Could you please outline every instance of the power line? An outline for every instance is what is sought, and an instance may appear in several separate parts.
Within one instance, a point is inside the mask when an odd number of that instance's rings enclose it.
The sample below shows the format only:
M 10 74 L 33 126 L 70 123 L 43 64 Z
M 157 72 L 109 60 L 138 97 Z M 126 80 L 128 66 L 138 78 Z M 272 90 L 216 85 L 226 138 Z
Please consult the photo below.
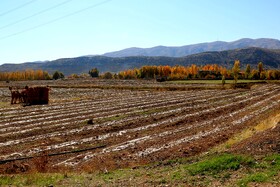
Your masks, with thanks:
M 14 25 L 18 23 L 22 22 L 29 19 L 44 13 L 46 12 L 54 9 L 70 2 L 71 1 L 73 0 L 67 0 L 63 2 L 55 5 L 49 8 L 45 9 L 41 11 L 31 15 L 23 18 L 14 22 L 11 23 L 3 26 L 1 28 L 0 26 L 0 30 L 1 30 Z
M 0 40 L 2 40 L 18 35 L 25 33 L 30 31 L 44 26 L 61 20 L 69 17 L 80 13 L 88 10 L 102 5 L 114 0 L 106 0 L 99 3 L 95 4 L 94 4 L 90 6 L 79 10 L 66 15 L 60 17 L 47 22 L 30 28 L 14 33 L 0 38 Z
M 10 13 L 22 8 L 30 4 L 35 2 L 36 1 L 38 0 L 32 0 L 30 1 L 25 3 L 15 8 L 9 10 L 5 12 L 0 14 L 0 16 L 3 16 Z

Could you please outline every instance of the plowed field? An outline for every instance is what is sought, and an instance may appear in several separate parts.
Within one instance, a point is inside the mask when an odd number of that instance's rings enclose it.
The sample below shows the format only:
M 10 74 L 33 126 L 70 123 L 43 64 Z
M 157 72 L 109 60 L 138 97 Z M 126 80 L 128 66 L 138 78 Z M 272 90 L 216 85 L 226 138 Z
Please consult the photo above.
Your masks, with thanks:
M 9 164 L 11 160 L 23 159 L 22 162 L 29 163 L 32 157 L 40 155 L 49 155 L 48 164 L 50 168 L 68 167 L 78 169 L 90 166 L 97 169 L 128 166 L 197 154 L 206 151 L 212 147 L 226 140 L 234 134 L 264 118 L 274 111 L 280 109 L 280 85 L 274 84 L 263 84 L 250 89 L 212 89 L 169 91 L 160 91 L 152 88 L 143 90 L 139 89 L 116 89 L 112 88 L 102 89 L 94 87 L 86 88 L 59 86 L 51 86 L 49 105 L 41 105 L 24 107 L 18 104 L 0 108 L 0 162 Z M 8 89 L 4 87 L 0 89 L 3 100 L 7 100 Z

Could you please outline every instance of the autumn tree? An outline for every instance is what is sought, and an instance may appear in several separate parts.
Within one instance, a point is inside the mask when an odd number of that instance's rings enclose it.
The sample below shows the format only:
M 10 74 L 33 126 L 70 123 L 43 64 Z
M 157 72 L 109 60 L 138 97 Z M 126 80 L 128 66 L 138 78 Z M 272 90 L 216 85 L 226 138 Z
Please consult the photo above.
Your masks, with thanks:
M 261 74 L 263 71 L 263 64 L 264 63 L 260 62 L 258 64 L 258 72 L 259 78 L 261 78 Z
M 280 80 L 280 70 L 274 70 L 272 75 L 273 79 L 278 80 Z
M 169 66 L 163 66 L 162 68 L 163 76 L 168 77 L 171 73 L 171 67 Z
M 245 77 L 247 80 L 250 76 L 251 70 L 251 68 L 249 64 L 247 64 L 245 72 Z
M 138 77 L 139 76 L 140 78 L 140 75 L 137 74 L 139 73 L 137 69 L 133 69 L 135 70 L 128 70 L 124 72 L 123 73 L 123 78 L 126 79 L 134 79 Z
M 183 66 L 179 66 L 177 65 L 173 67 L 171 67 L 171 69 L 170 80 L 182 80 L 186 79 L 189 73 L 188 72 L 186 69 L 187 68 Z
M 172 67 L 170 66 L 143 66 L 140 68 L 130 69 L 122 71 L 115 75 L 114 78 L 125 79 L 143 79 L 164 78 L 170 80 L 183 80 L 189 78 L 195 78 L 200 77 L 198 78 L 223 79 L 224 76 L 225 81 L 227 78 L 234 77 L 234 83 L 237 84 L 237 79 L 241 77 L 240 70 L 240 61 L 236 60 L 232 69 L 227 69 L 226 67 L 220 66 L 216 64 L 209 64 L 202 66 L 190 65 L 192 66 L 181 66 L 177 65 Z M 241 76 L 247 79 L 279 79 L 280 75 L 280 71 L 276 70 L 266 71 L 261 67 L 261 73 L 259 76 L 259 71 L 256 69 L 251 69 L 250 65 L 248 64 L 245 71 L 245 76 Z
M 259 79 L 259 74 L 257 70 L 253 69 L 251 72 L 250 77 L 248 78 L 255 80 Z
M 266 79 L 267 73 L 264 71 L 262 71 L 260 75 L 260 78 L 258 79 L 262 80 Z
M 232 71 L 234 79 L 234 84 L 237 84 L 238 76 L 238 75 L 240 71 L 240 61 L 239 60 L 235 60 L 234 65 L 232 69 Z
M 224 67 L 220 67 L 219 71 L 221 75 L 225 77 L 226 79 L 227 73 L 227 69 Z
M 46 71 L 43 71 L 43 76 L 45 80 L 50 80 L 51 78 L 50 74 Z
M 266 79 L 268 80 L 272 80 L 273 78 L 273 70 L 268 70 L 266 73 Z
M 11 80 L 15 81 L 26 80 L 49 80 L 50 78 L 48 72 L 41 70 L 34 70 L 29 69 L 22 71 L 10 72 L 6 72 L 0 73 L 0 80 L 4 80 L 7 81 Z

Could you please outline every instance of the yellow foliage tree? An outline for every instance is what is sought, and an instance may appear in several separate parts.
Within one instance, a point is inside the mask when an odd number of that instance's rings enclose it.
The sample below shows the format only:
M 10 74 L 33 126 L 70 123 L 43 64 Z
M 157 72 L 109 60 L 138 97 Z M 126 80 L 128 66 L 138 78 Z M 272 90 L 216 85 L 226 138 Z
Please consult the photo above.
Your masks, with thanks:
M 238 75 L 240 71 L 240 61 L 239 60 L 235 60 L 234 65 L 232 69 L 232 71 L 234 78 L 234 83 L 236 84 L 238 79 Z

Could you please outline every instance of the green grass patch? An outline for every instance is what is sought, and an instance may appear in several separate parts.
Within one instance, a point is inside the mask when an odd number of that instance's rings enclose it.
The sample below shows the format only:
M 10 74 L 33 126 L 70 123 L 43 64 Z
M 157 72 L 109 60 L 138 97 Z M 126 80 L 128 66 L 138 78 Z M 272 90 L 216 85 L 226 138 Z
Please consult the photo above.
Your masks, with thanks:
M 228 170 L 237 170 L 239 169 L 241 165 L 252 165 L 254 164 L 254 160 L 252 158 L 239 155 L 225 154 L 224 154 L 217 157 L 213 157 L 190 165 L 185 167 L 186 171 L 187 169 L 191 175 L 203 174 L 207 174 L 214 175 L 223 171 Z
M 164 185 L 177 186 L 183 186 L 187 185 L 192 186 L 213 186 L 217 184 L 223 186 L 247 186 L 252 182 L 259 184 L 263 183 L 274 184 L 279 184 L 280 155 L 276 154 L 263 157 L 255 158 L 247 156 L 225 153 L 221 154 L 215 154 L 177 159 L 158 162 L 143 166 L 138 166 L 134 168 L 111 170 L 107 172 L 101 171 L 97 172 L 93 171 L 89 173 L 72 173 L 67 175 L 63 174 L 40 174 L 4 175 L 0 176 L 0 186 L 160 186 Z
M 264 161 L 271 165 L 271 167 L 279 171 L 280 171 L 280 155 L 278 154 L 275 154 L 265 157 Z
M 99 174 L 99 177 L 107 183 L 108 182 L 110 182 L 116 179 L 118 179 L 123 178 L 126 174 L 127 172 L 123 170 L 117 170 L 113 172 L 108 172 Z
M 62 174 L 46 174 L 34 173 L 36 174 L 32 174 L 14 175 L 6 175 L 0 176 L 0 186 L 50 186 L 55 184 L 64 179 L 64 175 Z
M 241 179 L 236 183 L 241 187 L 245 187 L 251 182 L 261 183 L 271 181 L 271 179 L 279 173 L 280 169 L 280 155 L 278 154 L 272 154 L 274 155 L 270 155 L 264 158 L 262 162 L 258 163 L 255 168 L 257 172 L 250 174 L 246 175 Z
M 251 182 L 255 182 L 260 183 L 267 182 L 270 177 L 274 175 L 267 172 L 259 172 L 261 173 L 256 173 L 247 175 L 247 176 L 240 180 L 237 184 L 241 187 L 245 187 Z

